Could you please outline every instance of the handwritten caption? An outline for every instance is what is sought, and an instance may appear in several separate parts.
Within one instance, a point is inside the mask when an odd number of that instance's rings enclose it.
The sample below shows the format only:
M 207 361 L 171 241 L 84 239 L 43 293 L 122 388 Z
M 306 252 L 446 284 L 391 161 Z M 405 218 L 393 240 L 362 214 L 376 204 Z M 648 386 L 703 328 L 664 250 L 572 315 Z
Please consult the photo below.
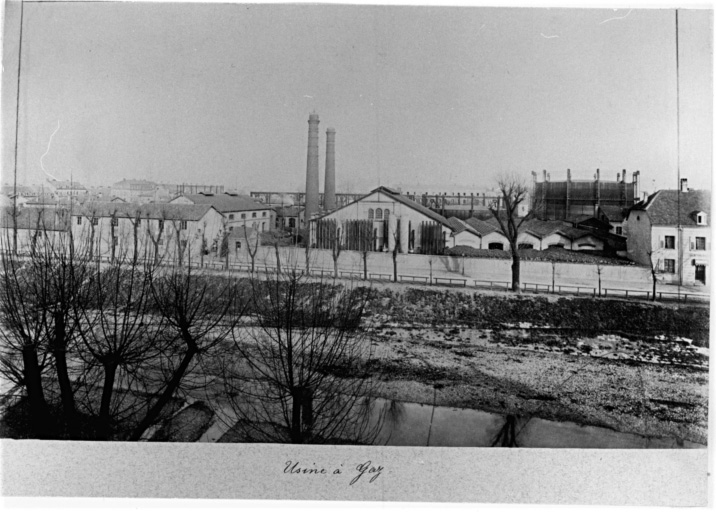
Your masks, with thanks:
M 310 464 L 303 464 L 298 461 L 287 460 L 283 472 L 284 474 L 319 475 L 342 475 L 346 474 L 353 477 L 349 482 L 350 486 L 360 481 L 363 476 L 363 480 L 372 483 L 381 475 L 384 468 L 383 466 L 374 464 L 370 460 L 356 465 L 355 467 L 350 466 L 345 469 L 343 464 L 331 470 L 324 467 L 318 466 L 314 463 Z

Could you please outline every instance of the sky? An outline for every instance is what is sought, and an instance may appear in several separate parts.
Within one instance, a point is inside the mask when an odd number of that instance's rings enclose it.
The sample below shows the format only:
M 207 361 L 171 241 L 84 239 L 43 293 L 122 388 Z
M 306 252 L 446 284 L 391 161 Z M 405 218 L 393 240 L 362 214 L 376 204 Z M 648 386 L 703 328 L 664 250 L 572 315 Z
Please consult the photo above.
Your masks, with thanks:
M 553 181 L 565 179 L 568 167 L 574 179 L 592 179 L 598 167 L 604 180 L 614 180 L 620 170 L 640 171 L 643 191 L 677 186 L 677 87 L 674 9 L 580 9 L 318 5 L 25 2 L 23 17 L 17 149 L 18 183 L 38 183 L 50 176 L 96 186 L 131 178 L 176 183 L 219 184 L 237 190 L 304 191 L 309 114 L 315 111 L 320 118 L 321 189 L 325 156 L 325 130 L 336 129 L 336 179 L 338 192 L 364 192 L 381 185 L 400 187 L 405 191 L 463 191 L 491 189 L 499 175 L 512 172 L 529 182 L 532 171 L 548 170 Z M 712 11 L 679 10 L 680 173 L 693 188 L 711 188 L 713 128 Z M 2 182 L 11 181 L 15 166 L 20 4 L 10 0 L 5 7 L 2 92 Z

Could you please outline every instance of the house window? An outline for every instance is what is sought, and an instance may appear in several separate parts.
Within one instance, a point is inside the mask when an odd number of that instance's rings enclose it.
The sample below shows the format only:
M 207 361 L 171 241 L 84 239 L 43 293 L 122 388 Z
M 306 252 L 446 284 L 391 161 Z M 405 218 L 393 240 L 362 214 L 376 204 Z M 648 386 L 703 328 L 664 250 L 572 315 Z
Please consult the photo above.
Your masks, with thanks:
M 263 213 L 262 211 L 262 217 L 266 217 L 267 213 L 265 210 Z
M 244 213 L 241 214 L 241 219 L 246 219 L 246 214 Z
M 98 224 L 99 219 L 97 218 L 93 218 L 92 217 L 91 222 L 93 226 L 97 226 Z
M 291 228 L 295 228 L 295 220 L 294 218 L 290 218 L 289 221 L 289 227 Z
M 141 226 L 141 218 L 137 218 L 136 222 L 136 226 L 139 227 Z
M 116 246 L 118 245 L 118 238 L 119 237 L 115 236 L 113 238 L 113 245 Z
M 187 221 L 183 220 L 181 221 L 180 222 L 180 229 L 182 230 L 186 230 L 187 228 Z
M 79 216 L 77 218 L 77 225 L 81 225 L 82 223 L 82 218 L 83 217 Z
M 533 244 L 526 243 L 522 243 L 518 245 L 518 249 L 532 249 L 534 248 Z
M 256 218 L 257 217 L 257 213 L 256 212 L 252 212 L 252 218 Z
M 236 241 L 235 244 L 235 248 L 236 250 L 240 250 L 241 248 L 241 241 Z
M 164 221 L 162 220 L 158 220 L 158 226 L 159 230 L 163 230 L 164 226 Z
M 503 250 L 504 247 L 502 243 L 496 242 L 491 242 L 493 243 L 489 243 L 488 248 L 490 250 Z
M 111 221 L 111 225 L 114 226 L 118 226 L 118 219 L 116 218 L 112 218 Z
M 376 209 L 375 214 L 375 219 L 378 220 L 382 220 L 382 210 L 380 209 Z
M 265 227 L 266 223 L 264 222 L 262 222 L 261 226 L 261 230 L 262 232 L 265 231 Z
M 669 249 L 674 249 L 675 247 L 675 237 L 673 236 L 665 236 L 664 241 L 664 248 Z
M 698 250 L 706 250 L 706 238 L 704 237 L 696 237 L 695 249 Z
M 234 220 L 234 214 L 229 214 L 229 220 Z
M 564 248 L 564 244 L 552 244 L 548 246 L 550 247 L 548 248 Z
M 664 262 L 664 272 L 669 273 L 675 273 L 675 260 L 673 259 L 665 259 Z
M 387 220 L 388 220 L 390 212 L 388 209 L 385 209 L 384 212 L 384 219 Z
M 374 217 L 374 210 L 371 208 L 369 208 L 368 213 L 368 219 L 373 219 Z
M 622 235 L 623 233 L 623 228 L 621 226 L 617 226 L 616 229 L 616 234 L 618 235 Z

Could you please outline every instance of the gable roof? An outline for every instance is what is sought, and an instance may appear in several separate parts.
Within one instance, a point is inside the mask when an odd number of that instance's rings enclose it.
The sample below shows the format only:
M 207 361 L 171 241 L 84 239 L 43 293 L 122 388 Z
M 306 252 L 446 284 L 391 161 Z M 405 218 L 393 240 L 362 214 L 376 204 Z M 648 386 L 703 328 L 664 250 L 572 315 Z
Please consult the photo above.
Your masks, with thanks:
M 455 235 L 464 231 L 467 231 L 477 236 L 481 236 L 479 232 L 465 221 L 461 220 L 456 217 L 450 217 L 447 221 L 453 229 Z
M 101 218 L 106 217 L 133 218 L 138 214 L 142 218 L 165 220 L 176 220 L 197 221 L 203 218 L 212 209 L 216 210 L 212 205 L 196 205 L 161 203 L 138 204 L 134 203 L 100 202 L 85 203 L 79 212 L 86 217 L 96 217 Z
M 414 201 L 387 187 L 380 186 L 368 193 L 348 203 L 333 210 L 325 212 L 309 220 L 317 220 L 335 212 L 341 210 L 361 201 L 375 193 L 382 193 L 388 196 L 392 199 L 410 208 L 451 229 L 453 229 L 445 217 L 442 216 Z
M 680 221 L 681 225 L 689 226 L 697 225 L 696 221 L 691 214 L 697 210 L 710 215 L 711 197 L 710 191 L 704 190 L 691 190 L 680 193 L 676 190 L 660 190 L 647 198 L 647 200 L 632 207 L 630 211 L 647 211 L 653 225 L 677 225 Z
M 216 210 L 222 213 L 231 212 L 257 210 L 271 210 L 272 207 L 256 201 L 248 196 L 224 194 L 185 194 L 177 197 L 183 197 L 189 200 L 195 204 L 209 205 L 213 206 Z
M 599 210 L 607 217 L 610 222 L 622 222 L 625 217 L 625 209 L 619 206 L 609 205 L 600 205 Z
M 475 217 L 469 217 L 465 222 L 473 228 L 479 235 L 484 236 L 493 232 L 498 231 L 498 227 L 490 223 L 481 220 Z
M 64 231 L 68 229 L 69 217 L 67 210 L 51 208 L 52 209 L 36 208 L 18 208 L 16 220 L 17 224 L 17 229 L 26 229 L 33 230 L 38 228 L 49 231 Z M 8 229 L 12 229 L 15 223 L 13 217 L 13 207 L 8 207 L 3 209 L 0 215 L 0 227 Z

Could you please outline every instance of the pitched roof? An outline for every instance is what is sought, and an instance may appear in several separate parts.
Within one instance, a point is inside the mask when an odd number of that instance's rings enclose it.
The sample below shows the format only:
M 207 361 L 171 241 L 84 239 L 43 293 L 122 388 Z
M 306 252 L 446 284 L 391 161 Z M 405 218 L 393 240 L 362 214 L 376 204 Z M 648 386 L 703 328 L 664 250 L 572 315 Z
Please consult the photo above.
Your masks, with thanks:
M 464 221 L 455 217 L 450 217 L 447 221 L 453 229 L 455 234 L 461 233 L 463 231 L 467 231 L 478 236 L 481 236 L 479 232 L 474 228 Z
M 482 236 L 498 231 L 498 227 L 490 223 L 481 220 L 475 217 L 469 217 L 465 222 L 473 228 L 476 232 Z
M 609 220 L 611 222 L 620 222 L 624 220 L 625 214 L 625 209 L 619 206 L 609 205 L 600 205 L 599 208 Z
M 83 186 L 80 182 L 76 181 L 64 180 L 51 180 L 51 179 L 47 181 L 53 185 L 56 189 L 71 190 L 87 190 L 85 186 Z
M 69 216 L 67 210 L 51 208 L 52 209 L 36 208 L 17 208 L 17 228 L 34 230 L 39 228 L 50 231 L 63 231 L 68 229 Z M 0 225 L 4 228 L 10 229 L 14 227 L 13 210 L 12 206 L 3 209 L 2 214 L 0 214 Z
M 446 218 L 430 209 L 408 198 L 393 190 L 386 187 L 378 187 L 365 196 L 364 197 L 376 192 L 381 192 L 385 193 L 397 201 L 413 209 L 437 222 L 438 222 L 448 227 L 452 227 L 448 222 Z
M 218 211 L 222 213 L 231 212 L 257 210 L 270 210 L 272 207 L 256 201 L 249 196 L 235 195 L 225 193 L 221 194 L 185 194 L 179 197 L 187 198 L 195 204 L 200 204 L 211 205 Z
M 444 217 L 425 207 L 414 201 L 387 187 L 381 186 L 351 202 L 339 207 L 334 210 L 327 211 L 310 220 L 317 220 L 349 206 L 362 200 L 377 192 L 384 193 L 396 201 L 426 216 L 431 219 L 444 225 L 452 229 L 452 227 Z
M 699 211 L 710 214 L 711 198 L 710 190 L 691 190 L 680 193 L 676 190 L 660 190 L 653 194 L 644 202 L 638 203 L 629 211 L 647 211 L 653 225 L 676 225 L 680 223 L 687 226 L 697 224 L 692 214 Z
M 139 204 L 135 203 L 97 202 L 90 202 L 83 205 L 80 211 L 85 217 L 119 217 L 134 218 L 138 213 L 141 218 L 157 219 L 164 220 L 176 220 L 197 221 L 203 218 L 209 210 L 214 209 L 212 205 L 205 204 L 197 205 L 158 203 Z

